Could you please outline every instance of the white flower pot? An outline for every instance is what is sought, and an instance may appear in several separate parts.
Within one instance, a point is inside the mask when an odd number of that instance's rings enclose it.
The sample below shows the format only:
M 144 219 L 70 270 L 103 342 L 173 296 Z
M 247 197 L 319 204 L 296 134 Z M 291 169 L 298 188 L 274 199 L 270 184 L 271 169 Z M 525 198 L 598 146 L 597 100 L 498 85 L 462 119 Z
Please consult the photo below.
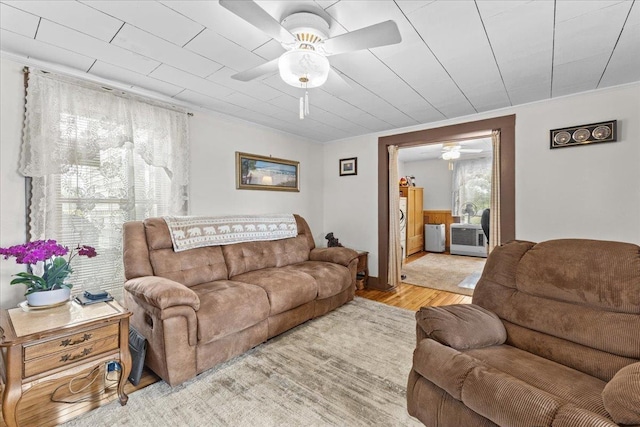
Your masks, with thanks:
M 32 293 L 26 296 L 29 306 L 44 306 L 56 304 L 65 301 L 69 300 L 70 296 L 70 289 L 66 288 L 52 290 Z

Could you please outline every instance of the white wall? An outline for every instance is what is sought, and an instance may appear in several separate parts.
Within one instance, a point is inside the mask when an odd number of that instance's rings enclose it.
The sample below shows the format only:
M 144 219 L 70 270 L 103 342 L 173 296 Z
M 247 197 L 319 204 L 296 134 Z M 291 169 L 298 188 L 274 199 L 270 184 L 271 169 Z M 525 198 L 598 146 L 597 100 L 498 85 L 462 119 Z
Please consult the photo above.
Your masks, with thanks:
M 191 156 L 191 214 L 198 215 L 248 214 L 253 213 L 298 213 L 307 220 L 318 245 L 326 246 L 322 226 L 323 199 L 322 194 L 323 161 L 322 145 L 308 141 L 303 138 L 273 131 L 244 122 L 225 120 L 203 113 L 195 113 L 190 122 Z M 300 192 L 237 190 L 235 178 L 235 151 L 300 161 Z
M 423 187 L 423 210 L 451 210 L 451 196 L 452 172 L 448 168 L 448 162 L 441 159 L 432 159 L 434 160 L 410 161 L 404 162 L 404 167 L 405 175 L 415 176 L 416 187 Z
M 204 215 L 291 212 L 300 214 L 307 220 L 319 245 L 325 245 L 322 215 L 323 215 L 322 179 L 324 174 L 322 145 L 297 137 L 260 126 L 210 113 L 194 111 L 194 116 L 190 118 L 191 132 L 191 213 Z M 0 62 L 0 90 L 1 96 L 0 125 L 0 247 L 23 243 L 25 239 L 24 179 L 17 171 L 20 150 L 24 103 L 22 64 L 2 58 Z M 240 151 L 300 161 L 300 193 L 265 191 L 235 190 L 235 151 Z M 0 307 L 5 308 L 11 307 L 23 300 L 24 286 L 9 286 L 11 275 L 23 270 L 12 259 L 0 261 Z
M 324 146 L 325 170 L 325 228 L 334 231 L 337 236 L 353 245 L 371 252 L 369 268 L 372 275 L 377 275 L 378 268 L 377 239 L 377 139 L 381 136 L 437 127 L 516 113 L 516 238 L 539 241 L 557 238 L 576 237 L 624 241 L 640 244 L 640 84 L 637 83 L 479 114 L 457 119 L 331 142 Z M 549 129 L 618 119 L 618 142 L 549 150 Z M 337 172 L 331 167 L 346 153 L 359 158 L 359 170 L 368 171 L 368 177 L 357 181 L 357 191 L 351 186 L 338 184 Z
M 371 136 L 350 138 L 346 144 L 332 144 L 324 148 L 331 153 L 324 152 L 324 231 L 329 232 L 334 232 L 335 237 L 345 246 L 370 252 L 368 260 L 370 270 L 373 266 L 376 272 L 378 263 L 377 248 L 377 169 L 378 165 L 377 150 L 371 143 Z M 339 159 L 357 157 L 357 175 L 339 176 Z
M 566 237 L 624 241 L 640 244 L 640 83 L 599 92 L 564 98 L 556 101 L 522 107 L 517 110 L 516 125 L 516 234 L 518 238 L 536 241 Z M 549 129 L 604 121 L 618 119 L 618 142 L 549 150 Z

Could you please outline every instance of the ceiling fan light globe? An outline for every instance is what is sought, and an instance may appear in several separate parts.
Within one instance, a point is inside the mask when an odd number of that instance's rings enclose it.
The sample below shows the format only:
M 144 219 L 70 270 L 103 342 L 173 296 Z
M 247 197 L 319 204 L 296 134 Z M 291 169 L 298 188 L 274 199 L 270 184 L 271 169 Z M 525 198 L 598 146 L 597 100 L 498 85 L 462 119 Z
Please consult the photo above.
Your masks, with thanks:
M 454 160 L 460 158 L 461 155 L 459 151 L 453 150 L 451 151 L 446 151 L 442 153 L 442 159 L 447 160 Z
M 280 76 L 284 82 L 292 86 L 300 88 L 313 88 L 321 86 L 325 83 L 329 75 L 330 65 L 328 59 L 320 53 L 307 49 L 301 50 L 292 50 L 284 53 L 279 59 L 278 63 Z

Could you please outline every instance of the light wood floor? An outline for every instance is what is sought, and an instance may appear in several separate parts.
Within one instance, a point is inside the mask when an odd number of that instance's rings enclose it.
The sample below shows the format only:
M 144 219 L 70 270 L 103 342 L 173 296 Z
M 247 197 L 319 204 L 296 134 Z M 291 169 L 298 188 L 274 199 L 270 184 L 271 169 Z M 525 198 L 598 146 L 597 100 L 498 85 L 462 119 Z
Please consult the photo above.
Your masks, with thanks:
M 421 307 L 426 306 L 437 306 L 455 304 L 467 304 L 471 303 L 472 298 L 469 296 L 403 283 L 402 283 L 395 289 L 390 291 L 368 290 L 370 289 L 357 290 L 355 295 L 390 305 L 416 311 Z M 419 252 L 408 257 L 404 263 L 410 263 L 426 255 L 426 252 Z
M 417 311 L 420 307 L 427 306 L 437 306 L 455 304 L 470 304 L 472 298 L 468 296 L 408 284 L 402 283 L 395 289 L 390 291 L 368 290 L 357 290 L 355 295 L 394 306 Z
M 393 306 L 417 311 L 421 306 L 435 306 L 465 303 L 471 303 L 471 297 L 453 293 L 402 283 L 396 289 L 389 291 L 384 291 L 364 289 L 356 291 L 356 295 L 365 298 Z M 154 373 L 145 368 L 139 386 L 135 387 L 128 383 L 126 387 L 127 394 L 135 393 L 135 391 L 161 380 Z M 411 262 L 427 254 L 422 252 L 409 257 L 407 262 Z M 1 408 L 0 410 L 0 427 L 6 427 L 1 415 Z M 117 397 L 114 394 L 106 399 L 111 401 Z M 2 386 L 0 383 L 0 397 L 2 394 Z M 80 410 L 77 413 L 87 412 L 88 408 L 84 411 Z

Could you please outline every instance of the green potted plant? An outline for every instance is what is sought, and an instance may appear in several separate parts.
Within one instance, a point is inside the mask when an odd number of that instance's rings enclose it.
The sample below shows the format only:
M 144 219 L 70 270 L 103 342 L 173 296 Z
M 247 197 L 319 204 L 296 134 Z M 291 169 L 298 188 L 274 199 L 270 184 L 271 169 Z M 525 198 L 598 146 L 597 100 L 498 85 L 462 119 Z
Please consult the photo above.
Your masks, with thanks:
M 28 286 L 25 295 L 30 306 L 44 306 L 58 303 L 68 300 L 70 296 L 70 290 L 73 285 L 65 282 L 68 277 L 73 271 L 71 267 L 71 262 L 77 255 L 91 258 L 97 256 L 95 248 L 85 245 L 79 245 L 73 250 L 59 244 L 54 240 L 39 240 L 23 244 L 0 249 L 0 254 L 6 259 L 14 256 L 17 264 L 26 264 L 28 271 L 15 274 L 16 278 L 11 281 L 10 285 L 21 284 Z M 42 261 L 42 275 L 34 274 L 32 268 Z M 68 259 L 63 258 L 68 254 Z

